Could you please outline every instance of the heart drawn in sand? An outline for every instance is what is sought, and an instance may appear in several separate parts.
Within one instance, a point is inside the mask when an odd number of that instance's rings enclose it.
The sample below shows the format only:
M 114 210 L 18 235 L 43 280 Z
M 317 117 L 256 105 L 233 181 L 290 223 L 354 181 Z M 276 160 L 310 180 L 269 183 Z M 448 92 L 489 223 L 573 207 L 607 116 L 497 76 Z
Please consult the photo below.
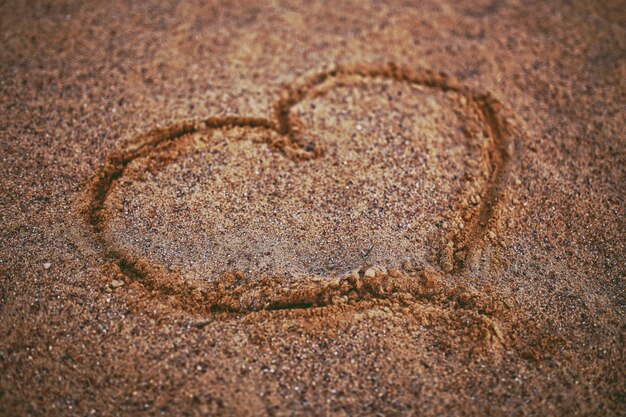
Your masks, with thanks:
M 511 129 L 494 97 L 473 91 L 444 74 L 402 68 L 389 64 L 341 66 L 318 72 L 286 87 L 275 104 L 273 118 L 213 117 L 200 121 L 185 122 L 149 132 L 110 156 L 89 189 L 86 213 L 98 243 L 105 249 L 115 273 L 182 308 L 196 312 L 227 311 L 239 312 L 286 308 L 303 308 L 398 294 L 418 294 L 425 285 L 406 273 L 418 267 L 450 274 L 462 273 L 485 234 L 504 186 L 511 149 Z

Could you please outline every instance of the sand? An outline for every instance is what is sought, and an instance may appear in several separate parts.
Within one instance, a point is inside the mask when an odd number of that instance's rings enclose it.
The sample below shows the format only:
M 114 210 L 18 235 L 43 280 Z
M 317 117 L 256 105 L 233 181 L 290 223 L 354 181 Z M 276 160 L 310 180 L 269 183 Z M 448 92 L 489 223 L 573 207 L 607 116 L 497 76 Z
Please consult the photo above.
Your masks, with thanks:
M 1 173 L 0 212 L 0 415 L 625 415 L 626 246 L 625 25 L 624 5 L 619 2 L 436 2 L 273 3 L 78 3 L 26 4 L 6 2 L 0 5 Z

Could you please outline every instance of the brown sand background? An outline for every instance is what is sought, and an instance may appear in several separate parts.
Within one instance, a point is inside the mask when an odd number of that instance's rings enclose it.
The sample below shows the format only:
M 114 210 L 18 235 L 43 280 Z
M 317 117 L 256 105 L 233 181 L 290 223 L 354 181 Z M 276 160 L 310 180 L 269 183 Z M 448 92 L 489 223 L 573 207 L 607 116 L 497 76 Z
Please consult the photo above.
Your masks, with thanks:
M 626 4 L 622 2 L 356 2 L 186 3 L 5 2 L 0 5 L 1 188 L 0 199 L 0 413 L 4 415 L 292 415 L 625 415 L 624 365 L 626 242 L 624 102 Z M 211 116 L 272 119 L 274 102 L 289 84 L 334 65 L 391 62 L 403 68 L 444 72 L 466 88 L 493 95 L 518 133 L 505 188 L 470 266 L 450 270 L 442 264 L 438 243 L 425 238 L 428 255 L 390 256 L 399 248 L 390 225 L 367 217 L 373 199 L 365 193 L 365 218 L 386 233 L 368 259 L 358 260 L 363 240 L 371 239 L 360 225 L 341 222 L 327 234 L 323 223 L 302 222 L 311 228 L 297 238 L 314 265 L 302 272 L 318 272 L 324 282 L 339 267 L 325 263 L 325 250 L 342 247 L 343 268 L 363 268 L 325 291 L 318 308 L 248 311 L 208 311 L 202 306 L 240 290 L 229 281 L 215 294 L 196 297 L 152 287 L 121 271 L 94 231 L 84 210 L 95 177 L 114 153 L 151 130 Z M 164 206 L 166 232 L 160 238 L 170 250 L 135 244 L 141 223 L 160 219 L 147 210 L 164 198 L 143 199 L 136 190 L 173 193 L 190 186 L 189 175 L 201 173 L 213 143 L 200 137 L 170 164 L 154 171 L 163 178 L 134 181 L 123 191 L 137 205 L 128 217 L 116 214 L 108 225 L 119 223 L 114 240 L 151 259 L 183 263 L 203 254 L 193 240 L 212 238 L 203 201 L 212 189 L 206 179 L 188 206 L 199 221 L 176 215 L 171 201 Z M 387 134 L 396 139 L 407 126 L 397 124 L 434 100 L 455 102 L 421 118 L 415 131 L 427 132 L 432 141 L 423 154 L 446 150 L 441 140 L 463 141 L 458 129 L 443 134 L 459 101 L 436 90 L 400 102 L 397 116 L 381 112 L 356 144 Z M 340 122 L 303 132 L 332 140 L 353 134 L 332 130 L 366 115 L 384 96 L 376 92 L 361 100 L 374 82 L 368 79 L 365 87 L 339 95 L 337 88 L 321 99 L 336 103 L 298 110 L 302 123 Z M 264 259 L 251 258 L 240 268 L 258 267 L 243 291 L 257 291 L 258 272 L 307 258 L 278 251 Z M 408 197 L 434 218 L 446 210 L 433 188 L 428 205 L 417 194 Z M 454 154 L 448 170 L 413 173 L 432 185 L 462 168 Z M 202 266 L 182 271 L 184 282 L 197 275 L 210 282 L 220 268 Z M 419 223 L 418 236 L 441 235 L 442 221 Z M 355 160 L 370 168 L 379 154 L 366 147 Z M 297 164 L 329 164 L 335 157 L 331 142 L 323 157 Z M 276 292 L 255 297 L 278 300 L 282 281 L 262 283 Z M 240 132 L 223 131 L 224 141 L 255 135 L 243 127 Z M 259 225 L 266 227 L 271 216 L 257 198 Z M 186 248 L 177 244 L 179 225 L 193 243 Z M 400 201 L 392 205 L 399 220 L 411 218 Z M 262 151 L 240 142 L 249 159 Z M 281 241 L 291 249 L 295 237 L 287 232 Z M 373 280 L 364 275 L 368 266 L 379 268 Z M 328 236 L 329 246 L 307 236 Z M 353 179 L 373 177 L 360 168 Z M 267 158 L 282 158 L 280 152 L 267 151 Z M 242 181 L 255 184 L 241 167 Z M 381 169 L 403 179 L 411 175 Z M 353 112 L 335 114 L 339 105 Z M 354 105 L 341 100 L 358 95 Z M 390 83 L 398 91 L 410 86 Z

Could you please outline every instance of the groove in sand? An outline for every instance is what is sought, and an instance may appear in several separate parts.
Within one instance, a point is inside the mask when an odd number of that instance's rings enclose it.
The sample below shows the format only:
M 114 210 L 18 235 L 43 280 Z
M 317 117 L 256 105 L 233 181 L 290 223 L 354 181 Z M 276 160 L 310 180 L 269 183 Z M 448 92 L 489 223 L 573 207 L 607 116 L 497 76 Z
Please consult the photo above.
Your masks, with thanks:
M 128 163 L 172 144 L 185 135 L 215 129 L 236 127 L 269 129 L 283 136 L 280 142 L 270 144 L 294 160 L 319 157 L 322 151 L 319 147 L 309 150 L 297 140 L 290 122 L 291 109 L 305 98 L 312 90 L 328 80 L 352 76 L 387 79 L 459 93 L 480 110 L 489 139 L 487 152 L 488 178 L 477 213 L 468 220 L 462 232 L 448 237 L 454 244 L 454 259 L 448 259 L 448 273 L 462 273 L 466 265 L 464 261 L 482 240 L 503 191 L 509 169 L 510 153 L 509 124 L 501 113 L 501 104 L 489 94 L 477 93 L 444 74 L 423 70 L 413 70 L 399 67 L 393 64 L 379 65 L 356 64 L 336 67 L 310 75 L 285 87 L 273 108 L 273 118 L 252 118 L 235 116 L 211 117 L 201 121 L 179 123 L 150 131 L 125 148 L 110 155 L 88 189 L 88 201 L 84 212 L 98 246 L 102 248 L 117 270 L 129 280 L 138 282 L 150 292 L 177 297 L 177 308 L 194 313 L 229 312 L 244 313 L 250 310 L 232 301 L 239 295 L 260 289 L 271 290 L 272 282 L 260 281 L 233 287 L 232 282 L 237 280 L 236 274 L 229 273 L 219 278 L 208 288 L 199 289 L 174 274 L 167 272 L 162 266 L 153 264 L 117 249 L 103 237 L 102 226 L 105 221 L 102 212 L 112 186 L 123 176 Z M 361 271 L 359 277 L 348 277 L 331 286 L 308 281 L 286 293 L 273 294 L 264 306 L 252 310 L 302 309 L 332 304 L 334 299 L 350 293 L 357 293 L 357 299 L 392 298 L 400 294 L 408 294 L 418 299 L 433 300 L 433 291 L 424 291 L 423 284 L 408 276 L 378 276 L 370 279 Z M 440 302 L 449 301 L 459 296 L 458 290 L 442 288 L 437 297 Z

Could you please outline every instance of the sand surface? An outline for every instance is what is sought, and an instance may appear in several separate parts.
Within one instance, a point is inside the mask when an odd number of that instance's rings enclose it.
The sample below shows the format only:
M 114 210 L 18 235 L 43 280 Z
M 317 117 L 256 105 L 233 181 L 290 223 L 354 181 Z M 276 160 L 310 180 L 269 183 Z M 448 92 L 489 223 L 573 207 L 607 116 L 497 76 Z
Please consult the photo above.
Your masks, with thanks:
M 148 2 L 133 5 L 120 2 L 0 2 L 0 415 L 626 415 L 626 203 L 626 3 L 618 1 L 586 2 L 438 1 L 419 2 Z

